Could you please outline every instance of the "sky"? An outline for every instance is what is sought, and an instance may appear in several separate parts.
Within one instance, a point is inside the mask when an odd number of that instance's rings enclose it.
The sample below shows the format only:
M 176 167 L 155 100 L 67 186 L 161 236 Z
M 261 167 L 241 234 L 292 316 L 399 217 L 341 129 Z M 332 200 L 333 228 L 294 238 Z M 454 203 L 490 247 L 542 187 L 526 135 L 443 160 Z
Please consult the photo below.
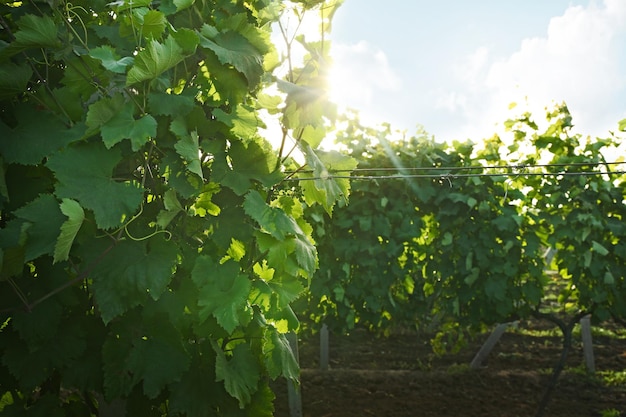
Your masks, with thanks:
M 394 128 L 414 133 L 418 124 L 440 141 L 486 138 L 501 130 L 505 120 L 527 109 L 538 119 L 543 118 L 545 108 L 564 101 L 572 114 L 576 131 L 585 135 L 605 137 L 617 128 L 618 121 L 626 117 L 626 0 L 388 0 L 345 0 L 334 17 L 331 36 L 333 64 L 331 83 L 332 96 L 338 104 L 358 110 L 362 120 L 369 124 L 388 122 Z M 519 103 L 517 108 L 508 109 L 511 102 Z

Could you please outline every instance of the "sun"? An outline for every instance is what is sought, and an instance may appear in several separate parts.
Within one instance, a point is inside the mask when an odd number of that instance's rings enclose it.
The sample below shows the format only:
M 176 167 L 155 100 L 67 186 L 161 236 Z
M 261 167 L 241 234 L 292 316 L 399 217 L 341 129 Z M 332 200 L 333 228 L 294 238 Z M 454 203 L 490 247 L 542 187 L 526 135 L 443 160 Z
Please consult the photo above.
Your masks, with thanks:
M 326 79 L 327 95 L 330 101 L 337 105 L 341 109 L 356 108 L 361 103 L 369 101 L 368 92 L 367 88 L 360 83 L 358 77 L 352 70 L 351 66 L 332 64 L 328 69 L 326 75 Z

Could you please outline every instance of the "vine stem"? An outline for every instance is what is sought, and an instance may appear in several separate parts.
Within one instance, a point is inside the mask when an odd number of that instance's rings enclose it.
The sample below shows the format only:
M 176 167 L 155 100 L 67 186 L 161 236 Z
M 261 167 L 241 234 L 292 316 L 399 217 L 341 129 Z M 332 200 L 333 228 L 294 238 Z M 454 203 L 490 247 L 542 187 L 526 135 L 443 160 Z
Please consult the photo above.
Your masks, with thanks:
M 83 280 L 86 279 L 93 270 L 116 245 L 116 241 L 115 241 L 101 253 L 95 261 L 88 265 L 86 269 L 73 279 L 54 289 L 38 299 L 25 305 L 25 311 L 30 312 L 38 305 L 55 295 Z M 17 307 L 0 310 L 0 313 L 15 311 Z
M 535 417 L 544 417 L 548 405 L 551 400 L 559 378 L 564 368 L 572 343 L 572 332 L 575 325 L 585 316 L 590 313 L 586 311 L 582 311 L 578 313 L 567 323 L 553 314 L 543 313 L 537 311 L 532 313 L 537 317 L 551 322 L 557 325 L 563 334 L 563 345 L 559 361 L 554 367 L 550 379 L 539 404 Z

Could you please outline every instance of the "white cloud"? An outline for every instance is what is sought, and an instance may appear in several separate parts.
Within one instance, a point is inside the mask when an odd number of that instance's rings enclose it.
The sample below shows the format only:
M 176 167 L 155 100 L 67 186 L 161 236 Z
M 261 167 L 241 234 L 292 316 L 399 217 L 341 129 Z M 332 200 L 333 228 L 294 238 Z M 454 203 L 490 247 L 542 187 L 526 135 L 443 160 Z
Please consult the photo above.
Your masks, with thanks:
M 332 45 L 333 66 L 330 72 L 329 80 L 332 99 L 340 105 L 355 108 L 363 108 L 363 106 L 372 104 L 377 95 L 399 90 L 401 85 L 400 77 L 392 69 L 384 52 L 373 47 L 365 41 L 361 41 L 355 44 L 349 45 L 337 43 Z
M 601 3 L 593 2 L 587 7 L 578 6 L 568 8 L 563 15 L 551 19 L 546 37 L 527 38 L 521 44 L 519 50 L 506 58 L 489 62 L 489 50 L 481 47 L 460 64 L 455 77 L 464 84 L 461 91 L 444 92 L 440 94 L 438 102 L 441 106 L 466 118 L 467 124 L 459 128 L 458 132 L 469 138 L 480 131 L 483 136 L 492 133 L 495 124 L 504 122 L 508 115 L 508 103 L 526 101 L 535 118 L 540 118 L 544 108 L 554 102 L 566 101 L 582 134 L 603 135 L 610 129 L 614 130 L 619 119 L 626 116 L 624 103 L 620 105 L 626 91 L 626 73 L 624 51 L 626 47 L 626 0 L 606 0 Z

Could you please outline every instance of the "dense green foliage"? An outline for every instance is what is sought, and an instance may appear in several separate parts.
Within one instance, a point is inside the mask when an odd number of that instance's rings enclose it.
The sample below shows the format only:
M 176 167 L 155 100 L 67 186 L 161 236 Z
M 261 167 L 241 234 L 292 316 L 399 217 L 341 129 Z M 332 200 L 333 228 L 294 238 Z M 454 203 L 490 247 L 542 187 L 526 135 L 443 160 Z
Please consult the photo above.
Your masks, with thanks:
M 324 134 L 326 104 L 317 89 L 326 52 L 323 42 L 308 43 L 285 25 L 280 27 L 287 45 L 281 53 L 270 40 L 272 26 L 284 19 L 298 23 L 306 13 L 321 14 L 324 32 L 338 1 L 133 0 L 0 2 L 0 223 L 0 411 L 7 416 L 131 415 L 248 416 L 271 415 L 273 408 L 269 380 L 282 376 L 295 380 L 299 371 L 285 334 L 299 326 L 290 304 L 309 282 L 319 262 L 309 226 L 303 218 L 303 206 L 319 202 L 327 213 L 348 191 L 348 181 L 308 182 L 302 191 L 276 192 L 273 188 L 285 178 L 284 166 L 299 168 L 286 154 L 291 143 L 301 149 L 309 166 L 321 171 L 327 158 L 350 168 L 351 158 L 314 152 Z M 264 113 L 278 119 L 280 151 L 276 151 L 260 135 Z M 298 45 L 307 52 L 303 62 L 296 61 L 291 50 Z
M 511 133 L 506 145 L 498 135 L 482 143 L 437 144 L 424 135 L 391 142 L 389 130 L 368 129 L 349 117 L 336 137 L 346 152 L 317 150 L 335 116 L 322 91 L 329 48 L 324 40 L 306 40 L 296 32 L 305 15 L 317 15 L 324 35 L 340 1 L 121 0 L 117 2 L 33 0 L 0 3 L 0 411 L 5 415 L 270 416 L 273 410 L 270 380 L 280 377 L 296 380 L 299 371 L 285 333 L 299 329 L 298 315 L 345 331 L 359 322 L 383 331 L 406 324 L 448 332 L 542 313 L 547 302 L 591 313 L 598 319 L 626 316 L 626 231 L 623 175 L 610 174 L 601 152 L 612 148 L 616 138 L 590 140 L 570 133 L 571 117 L 564 106 L 548 114 L 549 127 L 541 133 L 528 114 L 507 123 Z M 552 265 L 562 278 L 555 280 L 546 275 L 545 249 L 557 249 Z M 284 44 L 280 50 L 271 40 L 272 27 Z M 275 150 L 261 134 L 274 136 Z
M 548 128 L 542 132 L 527 114 L 506 123 L 510 132 L 505 140 L 496 135 L 480 144 L 469 143 L 437 144 L 425 134 L 392 142 L 385 140 L 392 132 L 367 128 L 352 119 L 338 139 L 360 163 L 353 176 L 350 204 L 336 209 L 332 219 L 313 207 L 308 212 L 318 246 L 321 267 L 314 277 L 304 308 L 313 322 L 323 321 L 339 332 L 352 328 L 357 322 L 384 332 L 397 325 L 441 331 L 441 336 L 454 334 L 453 330 L 523 318 L 550 310 L 590 312 L 598 320 L 626 316 L 626 236 L 625 175 L 607 174 L 622 165 L 606 165 L 602 152 L 613 156 L 617 138 L 593 139 L 570 133 L 571 117 L 564 105 L 547 114 Z M 552 264 L 547 266 L 545 256 L 548 247 L 558 250 Z M 547 276 L 545 269 L 557 269 L 561 278 Z M 445 347 L 447 337 L 438 341 Z

